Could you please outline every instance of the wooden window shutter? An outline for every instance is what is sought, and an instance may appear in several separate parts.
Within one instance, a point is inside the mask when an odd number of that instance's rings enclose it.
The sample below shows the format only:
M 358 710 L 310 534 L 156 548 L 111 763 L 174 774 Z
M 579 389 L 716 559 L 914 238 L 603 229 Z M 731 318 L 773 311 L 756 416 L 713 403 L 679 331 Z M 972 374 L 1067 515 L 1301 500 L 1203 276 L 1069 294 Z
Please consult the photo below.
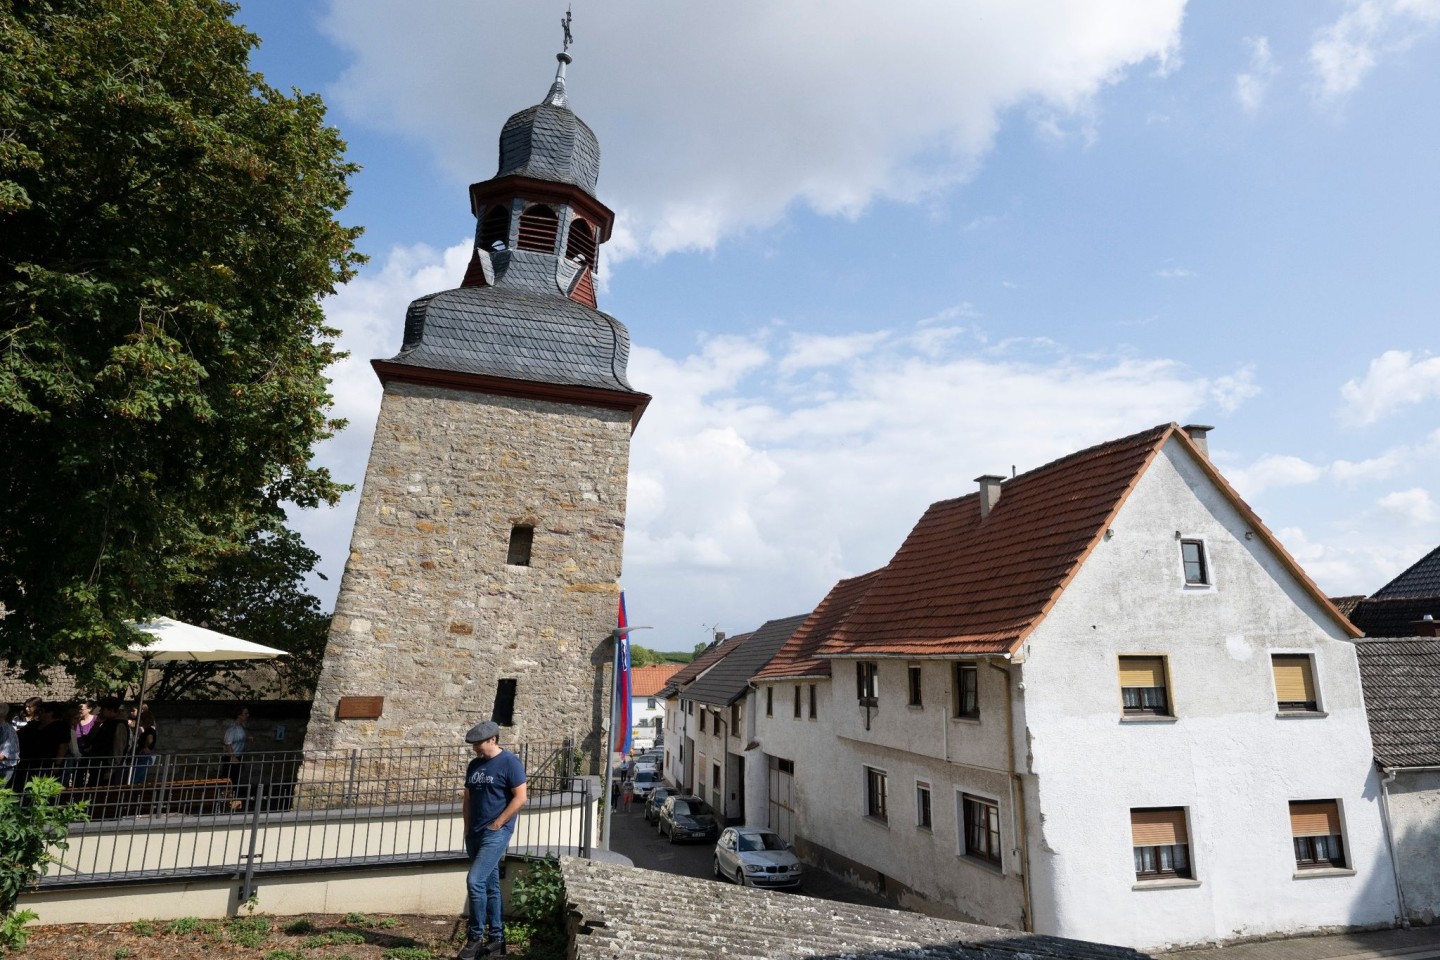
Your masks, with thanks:
M 1336 836 L 1341 834 L 1341 828 L 1338 803 L 1333 800 L 1326 801 L 1302 801 L 1289 803 L 1292 835 L 1296 837 L 1323 836 Z
M 1277 700 L 1281 702 L 1315 702 L 1316 698 L 1310 657 L 1306 655 L 1278 655 L 1272 655 L 1272 663 L 1277 694 Z
M 1184 808 L 1153 808 L 1149 809 L 1131 809 L 1133 846 L 1165 846 L 1188 843 Z
M 529 207 L 521 214 L 517 242 L 518 249 L 548 253 L 554 253 L 559 224 L 557 215 L 550 207 L 542 205 L 534 205 Z
M 1120 683 L 1122 687 L 1141 687 L 1145 688 L 1166 687 L 1164 657 L 1129 657 L 1120 657 L 1119 664 Z

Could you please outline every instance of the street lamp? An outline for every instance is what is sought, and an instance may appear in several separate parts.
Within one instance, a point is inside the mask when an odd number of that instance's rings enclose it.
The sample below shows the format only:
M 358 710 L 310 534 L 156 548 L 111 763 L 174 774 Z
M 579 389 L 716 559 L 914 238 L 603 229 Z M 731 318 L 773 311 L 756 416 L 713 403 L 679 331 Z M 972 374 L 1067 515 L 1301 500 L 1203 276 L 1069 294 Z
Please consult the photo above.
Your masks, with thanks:
M 609 726 L 605 734 L 606 772 L 604 786 L 605 813 L 603 820 L 603 832 L 601 849 L 610 850 L 613 801 L 614 738 L 618 721 L 618 679 L 620 668 L 620 639 L 635 630 L 652 629 L 648 626 L 636 625 L 616 628 L 609 633 L 612 643 L 612 691 Z

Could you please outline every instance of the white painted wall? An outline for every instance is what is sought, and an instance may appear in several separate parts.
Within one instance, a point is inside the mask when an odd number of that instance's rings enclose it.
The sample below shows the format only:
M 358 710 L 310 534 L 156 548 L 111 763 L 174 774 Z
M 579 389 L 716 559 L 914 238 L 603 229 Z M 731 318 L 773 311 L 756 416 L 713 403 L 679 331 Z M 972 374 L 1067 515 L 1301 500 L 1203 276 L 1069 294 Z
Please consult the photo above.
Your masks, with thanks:
M 1353 646 L 1285 569 L 1205 476 L 1184 448 L 1172 440 L 1149 468 L 1113 524 L 1113 537 L 1101 543 L 1027 644 L 1022 675 L 1029 751 L 1039 803 L 1031 808 L 1034 894 L 1039 931 L 1142 948 L 1391 921 L 1397 913 L 1394 886 L 1380 819 L 1379 792 Z M 1135 885 L 1129 810 L 1153 805 L 1187 808 L 1196 883 L 1176 886 Z M 1340 802 L 1351 870 L 1297 873 L 1288 820 L 1288 801 L 1333 798 Z M 1116 659 L 1124 653 L 1167 656 L 1174 721 L 1128 722 L 1122 718 Z M 1311 653 L 1324 716 L 1277 717 L 1270 652 Z M 1184 585 L 1176 533 L 1204 539 L 1214 586 L 1188 590 Z
M 654 742 L 655 722 L 658 718 L 663 723 L 665 716 L 665 702 L 656 697 L 631 696 L 631 716 L 632 738 L 638 748 L 651 746 Z
M 853 660 L 836 660 L 832 666 L 835 679 L 819 682 L 817 720 L 792 718 L 793 683 L 775 683 L 774 716 L 764 717 L 762 687 L 756 725 L 761 753 L 795 761 L 796 837 L 885 875 L 888 895 L 907 888 L 918 896 L 898 895 L 901 905 L 929 913 L 995 925 L 1020 926 L 1023 900 L 1016 831 L 1004 742 L 1004 677 L 986 667 L 979 673 L 981 710 L 980 720 L 952 719 L 951 663 L 944 661 L 881 660 L 878 675 L 878 708 L 872 710 L 871 731 L 864 730 L 864 711 L 856 703 Z M 993 799 L 999 806 L 1005 852 L 1000 870 L 963 855 L 959 819 L 961 792 Z M 882 769 L 887 777 L 889 817 L 885 824 L 865 816 L 865 767 Z M 916 787 L 921 780 L 931 788 L 932 826 L 928 831 L 917 824 Z M 912 662 L 922 666 L 922 706 L 908 707 L 906 669 Z M 760 789 L 749 793 L 751 822 L 764 823 L 769 811 L 762 779 Z M 851 878 L 873 887 L 865 876 Z
M 1430 924 L 1440 918 L 1440 770 L 1400 771 L 1388 787 L 1390 816 L 1400 879 L 1403 889 L 1407 916 L 1414 921 Z

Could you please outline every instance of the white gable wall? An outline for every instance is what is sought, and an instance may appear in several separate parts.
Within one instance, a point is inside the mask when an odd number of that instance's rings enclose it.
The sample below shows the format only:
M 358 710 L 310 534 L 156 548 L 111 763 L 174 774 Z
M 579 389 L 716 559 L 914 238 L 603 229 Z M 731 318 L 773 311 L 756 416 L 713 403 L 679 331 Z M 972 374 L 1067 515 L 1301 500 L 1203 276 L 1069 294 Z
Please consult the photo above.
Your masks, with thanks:
M 1040 802 L 1030 812 L 1033 890 L 1038 931 L 1145 948 L 1338 926 L 1388 923 L 1396 914 L 1395 892 L 1380 820 L 1377 785 L 1353 647 L 1255 533 L 1180 444 L 1172 439 L 1142 477 L 1112 526 L 1113 537 L 1100 543 L 1025 647 L 1023 707 L 1033 781 Z M 1185 807 L 1195 882 L 1135 883 L 1129 810 L 1141 807 Z M 1344 871 L 1296 871 L 1288 814 L 1289 800 L 1338 799 L 1350 867 Z M 1165 655 L 1173 720 L 1124 720 L 1117 672 L 1119 655 Z M 1324 716 L 1277 716 L 1271 652 L 1310 653 Z M 1185 587 L 1177 533 L 1204 540 L 1212 587 Z

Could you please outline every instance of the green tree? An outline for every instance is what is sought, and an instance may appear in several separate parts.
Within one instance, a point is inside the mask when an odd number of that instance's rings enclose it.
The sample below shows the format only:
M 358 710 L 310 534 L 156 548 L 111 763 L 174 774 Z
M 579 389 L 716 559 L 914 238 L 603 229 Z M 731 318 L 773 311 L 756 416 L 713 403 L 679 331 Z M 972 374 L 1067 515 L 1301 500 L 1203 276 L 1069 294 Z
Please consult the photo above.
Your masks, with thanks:
M 319 675 L 331 617 L 321 611 L 319 600 L 303 588 L 304 581 L 320 559 L 294 532 L 283 530 L 251 535 L 242 548 L 223 557 L 204 580 L 183 585 L 177 590 L 174 617 L 240 638 L 286 650 L 290 656 L 262 663 L 229 662 L 215 663 L 171 662 L 152 670 L 146 697 L 152 700 L 204 699 L 246 699 L 277 694 L 299 699 L 311 696 Z
M 324 369 L 338 357 L 318 300 L 353 275 L 357 230 L 336 222 L 354 170 L 318 96 L 273 90 L 247 63 L 257 38 L 230 20 L 237 7 L 221 0 L 14 0 L 0 4 L 0 449 L 0 650 L 32 680 L 44 666 L 61 664 L 84 684 L 115 669 L 114 650 L 128 641 L 124 621 L 173 610 L 179 588 L 198 582 L 253 538 L 282 528 L 281 504 L 333 503 L 342 488 L 309 462 L 312 445 L 342 426 L 331 418 Z

